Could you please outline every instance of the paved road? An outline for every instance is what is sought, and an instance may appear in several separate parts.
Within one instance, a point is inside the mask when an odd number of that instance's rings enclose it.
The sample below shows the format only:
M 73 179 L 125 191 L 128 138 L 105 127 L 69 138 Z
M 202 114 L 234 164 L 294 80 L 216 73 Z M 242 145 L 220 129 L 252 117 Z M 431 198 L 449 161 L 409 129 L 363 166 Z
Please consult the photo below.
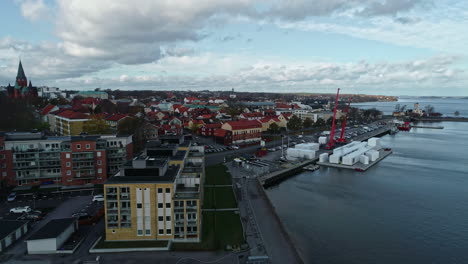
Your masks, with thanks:
M 241 217 L 246 234 L 247 240 L 251 249 L 251 255 L 258 255 L 256 256 L 268 255 L 270 259 L 271 263 L 302 263 L 294 247 L 287 234 L 282 227 L 281 223 L 262 188 L 255 178 L 250 178 L 252 174 L 245 170 L 228 165 L 236 187 L 239 183 L 241 186 L 239 201 L 239 205 Z

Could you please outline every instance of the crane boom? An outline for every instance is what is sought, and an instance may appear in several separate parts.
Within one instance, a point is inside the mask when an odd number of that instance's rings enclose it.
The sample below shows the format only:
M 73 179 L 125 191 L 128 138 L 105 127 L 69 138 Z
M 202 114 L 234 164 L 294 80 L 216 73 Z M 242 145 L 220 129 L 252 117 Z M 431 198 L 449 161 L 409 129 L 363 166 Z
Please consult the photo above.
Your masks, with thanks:
M 338 103 L 340 87 L 339 89 L 338 87 L 337 92 L 335 103 L 333 114 L 332 125 L 329 141 L 326 147 L 326 149 L 332 149 L 334 146 L 335 140 L 334 140 L 336 124 L 336 115 Z
M 346 139 L 344 137 L 346 126 L 348 114 L 351 101 L 351 96 L 348 100 L 348 103 L 346 107 L 344 112 L 345 114 L 344 118 L 342 122 L 341 132 L 340 137 L 337 141 L 338 142 L 342 142 L 342 143 L 346 142 Z

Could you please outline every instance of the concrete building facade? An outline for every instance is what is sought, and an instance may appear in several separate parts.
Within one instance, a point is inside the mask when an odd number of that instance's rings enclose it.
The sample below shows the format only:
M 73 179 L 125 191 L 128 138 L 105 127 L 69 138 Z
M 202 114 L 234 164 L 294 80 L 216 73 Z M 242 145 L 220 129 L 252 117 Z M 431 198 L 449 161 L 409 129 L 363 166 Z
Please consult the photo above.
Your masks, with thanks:
M 184 142 L 183 136 L 162 136 L 159 141 L 149 141 L 143 154 L 129 162 L 114 176 L 109 179 L 104 185 L 106 234 L 106 241 L 145 240 L 166 240 L 199 242 L 201 238 L 201 208 L 203 197 L 202 187 L 205 173 L 204 168 L 204 148 L 199 146 L 191 146 L 190 142 Z
M 40 133 L 22 132 L 0 133 L 0 172 L 5 184 L 11 186 L 48 184 L 52 183 L 60 185 L 80 185 L 88 183 L 104 183 L 109 175 L 115 174 L 125 162 L 133 157 L 133 145 L 131 136 L 117 136 L 113 135 L 101 136 L 50 137 L 45 137 Z

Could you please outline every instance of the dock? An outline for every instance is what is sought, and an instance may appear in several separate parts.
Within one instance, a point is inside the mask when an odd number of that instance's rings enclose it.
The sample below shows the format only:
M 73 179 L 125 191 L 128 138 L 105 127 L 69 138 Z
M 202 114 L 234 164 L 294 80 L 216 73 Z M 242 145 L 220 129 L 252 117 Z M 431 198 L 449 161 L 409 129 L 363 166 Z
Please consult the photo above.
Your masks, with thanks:
M 335 164 L 336 163 L 324 162 L 317 162 L 318 165 L 330 167 L 355 170 L 361 171 L 365 171 L 379 162 L 391 154 L 393 152 L 390 150 L 385 150 L 383 149 L 379 151 L 379 158 L 376 160 L 366 165 L 359 162 L 353 165 Z
M 261 184 L 264 188 L 267 188 L 277 184 L 286 179 L 297 174 L 298 173 L 303 171 L 303 167 L 310 165 L 314 163 L 319 159 L 315 158 L 311 160 L 307 160 L 300 163 L 292 166 L 288 168 L 276 171 L 259 177 L 258 179 Z
M 442 126 L 426 126 L 416 125 L 412 125 L 411 128 L 422 128 L 437 129 L 444 129 L 444 127 Z

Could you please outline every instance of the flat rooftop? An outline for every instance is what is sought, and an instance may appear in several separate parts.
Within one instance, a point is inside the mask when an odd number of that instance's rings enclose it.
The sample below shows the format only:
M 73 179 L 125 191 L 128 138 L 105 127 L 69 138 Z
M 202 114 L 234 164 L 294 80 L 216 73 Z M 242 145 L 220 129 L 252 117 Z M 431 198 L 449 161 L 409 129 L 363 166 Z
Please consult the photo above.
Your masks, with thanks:
M 180 169 L 180 166 L 176 165 L 174 166 L 169 166 L 165 174 L 161 176 L 143 175 L 138 175 L 138 174 L 130 176 L 121 176 L 115 175 L 108 179 L 106 183 L 107 184 L 131 183 L 143 183 L 166 182 L 174 182 L 175 178 L 178 173 Z
M 64 218 L 62 219 L 54 219 L 50 221 L 30 237 L 26 240 L 35 240 L 51 238 L 55 238 L 61 234 L 67 228 L 77 220 L 74 218 Z

